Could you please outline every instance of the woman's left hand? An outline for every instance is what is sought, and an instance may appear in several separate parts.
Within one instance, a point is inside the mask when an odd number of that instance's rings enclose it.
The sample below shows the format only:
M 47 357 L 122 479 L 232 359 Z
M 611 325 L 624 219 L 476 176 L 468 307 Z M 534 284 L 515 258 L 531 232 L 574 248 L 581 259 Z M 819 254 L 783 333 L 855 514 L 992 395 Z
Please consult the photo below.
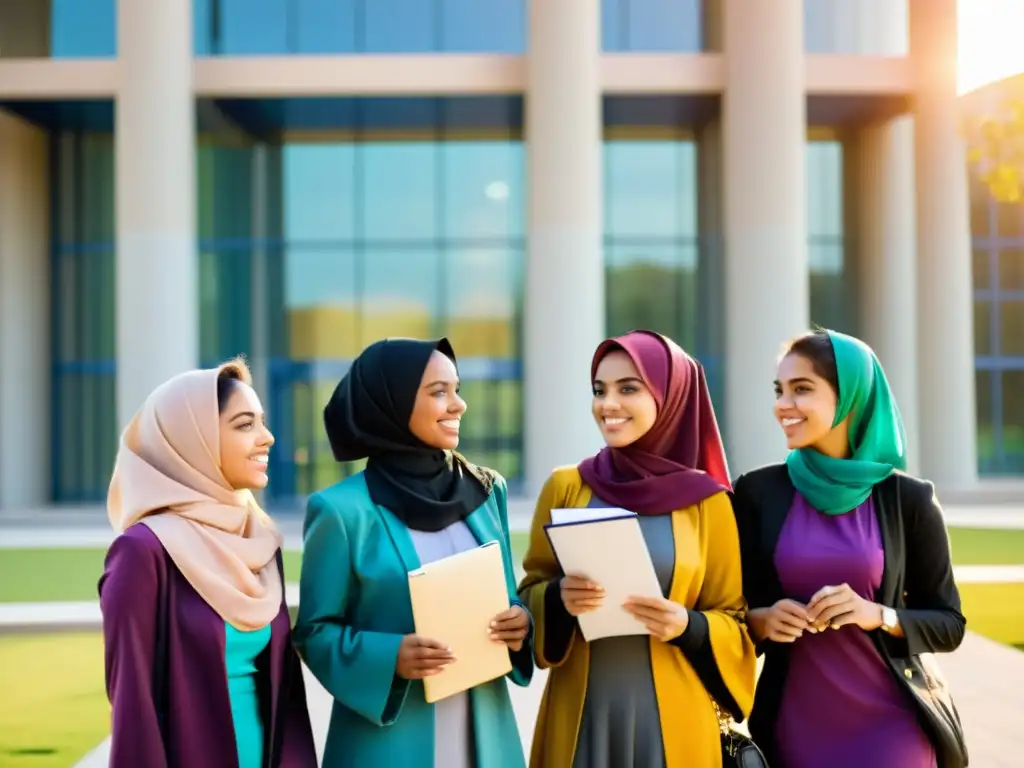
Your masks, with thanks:
M 871 631 L 881 627 L 881 606 L 865 599 L 852 590 L 850 586 L 844 583 L 837 586 L 825 586 L 812 597 L 807 606 L 808 621 L 811 626 L 820 631 L 828 628 L 837 629 L 846 625 L 855 625 L 866 631 Z
M 689 614 L 683 606 L 673 601 L 663 598 L 630 596 L 624 604 L 624 609 L 645 625 L 652 635 L 664 642 L 668 642 L 680 636 L 688 626 Z
M 494 641 L 504 642 L 512 652 L 521 650 L 529 631 L 530 620 L 527 611 L 519 605 L 514 605 L 493 618 L 490 625 L 490 636 Z

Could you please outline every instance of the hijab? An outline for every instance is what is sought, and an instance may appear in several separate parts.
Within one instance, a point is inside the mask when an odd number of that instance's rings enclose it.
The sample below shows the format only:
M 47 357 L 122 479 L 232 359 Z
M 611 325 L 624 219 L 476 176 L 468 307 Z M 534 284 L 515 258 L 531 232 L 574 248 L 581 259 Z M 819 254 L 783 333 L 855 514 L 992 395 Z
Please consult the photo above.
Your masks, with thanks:
M 233 489 L 223 475 L 220 463 L 220 417 L 217 398 L 217 379 L 225 369 L 248 384 L 249 373 L 242 363 L 232 362 L 215 369 L 195 370 L 175 376 L 152 392 L 123 432 L 108 493 L 108 519 L 119 534 L 137 522 L 150 528 L 193 589 L 229 624 L 245 632 L 265 627 L 280 613 L 282 599 L 281 577 L 275 556 L 283 541 L 267 515 L 260 509 L 250 491 Z
M 663 514 L 694 505 L 715 494 L 731 488 L 724 450 L 702 366 L 672 341 L 652 331 L 638 330 L 601 342 L 592 358 L 591 379 L 595 379 L 599 363 L 610 351 L 623 351 L 630 357 L 657 402 L 657 416 L 651 429 L 635 442 L 622 448 L 606 447 L 578 465 L 584 481 L 602 501 L 645 515 Z
M 849 417 L 850 458 L 832 458 L 810 447 L 791 451 L 787 458 L 788 473 L 795 487 L 816 510 L 832 515 L 842 514 L 856 508 L 869 497 L 874 486 L 888 477 L 896 470 L 906 470 L 906 439 L 902 418 L 879 360 L 868 345 L 856 338 L 833 331 L 826 331 L 831 341 L 836 360 L 838 379 L 838 401 L 833 427 Z
M 454 351 L 446 338 L 430 341 L 391 337 L 372 344 L 359 355 L 337 386 L 323 413 L 325 428 L 335 459 L 341 461 L 367 460 L 364 476 L 373 504 L 387 508 L 412 530 L 435 532 L 467 517 L 487 500 L 493 481 L 489 472 L 472 465 L 457 453 L 429 446 L 411 433 L 409 425 L 424 372 L 433 353 L 438 350 L 457 365 Z

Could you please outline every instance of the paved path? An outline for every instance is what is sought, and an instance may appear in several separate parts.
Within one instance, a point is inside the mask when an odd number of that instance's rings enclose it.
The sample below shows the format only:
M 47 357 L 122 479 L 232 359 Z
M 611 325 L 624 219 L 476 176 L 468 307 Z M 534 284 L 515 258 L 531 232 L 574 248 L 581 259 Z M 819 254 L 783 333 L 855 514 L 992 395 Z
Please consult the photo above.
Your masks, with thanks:
M 1018 739 L 1024 707 L 1024 654 L 970 633 L 958 652 L 942 658 L 942 665 L 953 691 L 964 725 L 973 768 L 1018 768 L 1021 764 Z M 532 740 L 534 720 L 547 673 L 537 672 L 530 687 L 526 689 L 509 686 L 524 748 L 527 753 Z M 306 670 L 307 696 L 318 752 L 321 757 L 330 714 L 331 697 Z M 107 764 L 107 743 L 105 742 L 78 764 L 78 768 L 104 768 Z

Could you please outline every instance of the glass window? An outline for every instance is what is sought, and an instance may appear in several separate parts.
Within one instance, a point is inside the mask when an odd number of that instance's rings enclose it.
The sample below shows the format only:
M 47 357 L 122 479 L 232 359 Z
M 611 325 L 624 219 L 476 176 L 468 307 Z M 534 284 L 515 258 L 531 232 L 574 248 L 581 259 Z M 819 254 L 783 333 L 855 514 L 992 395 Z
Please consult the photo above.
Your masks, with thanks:
M 524 166 L 522 143 L 505 140 L 444 142 L 440 146 L 440 159 L 442 170 L 443 231 L 445 237 L 476 239 L 505 239 L 523 235 L 524 180 L 522 174 Z
M 999 351 L 1001 355 L 1013 357 L 1024 357 L 1024 299 L 1011 300 L 1005 299 L 999 302 L 1000 326 L 1000 346 Z
M 700 52 L 704 46 L 703 0 L 602 0 L 602 48 L 607 52 Z
M 810 319 L 812 324 L 853 334 L 857 332 L 856 310 L 857 302 L 856 292 L 850 288 L 843 221 L 844 215 L 843 182 L 843 147 L 839 141 L 809 141 L 806 147 L 807 198 L 808 212 L 808 253 L 810 292 Z
M 50 33 L 50 56 L 56 58 L 107 58 L 116 56 L 116 0 L 51 0 L 49 25 Z M 31 4 L 23 1 L 18 5 L 42 5 L 44 0 L 35 0 Z
M 990 251 L 986 248 L 974 248 L 972 252 L 972 284 L 974 290 L 986 290 L 991 287 L 990 272 Z
M 987 356 L 993 354 L 991 339 L 991 320 L 992 302 L 985 300 L 974 300 L 973 308 L 974 353 L 978 356 Z
M 642 137 L 642 128 L 635 139 L 623 136 L 606 140 L 604 146 L 606 305 L 606 333 L 613 336 L 637 328 L 648 328 L 669 336 L 709 367 L 708 359 L 720 351 L 702 346 L 705 336 L 698 334 L 700 322 L 707 322 L 714 300 L 697 289 L 702 267 L 697 215 L 697 145 L 686 137 L 649 139 Z
M 976 383 L 976 408 L 977 430 L 976 436 L 978 465 L 980 474 L 987 474 L 993 472 L 998 463 L 996 440 L 993 415 L 993 380 L 1000 374 L 987 370 L 980 369 L 975 372 Z
M 852 54 L 882 56 L 905 56 L 909 48 L 909 6 L 906 0 L 804 0 L 804 48 L 807 53 L 822 54 Z
M 425 109 L 422 99 L 360 100 L 356 103 L 360 126 L 347 141 L 294 141 L 282 146 L 278 203 L 282 224 L 279 245 L 268 248 L 265 288 L 270 318 L 270 399 L 277 438 L 274 497 L 310 493 L 362 468 L 359 462 L 338 467 L 323 434 L 321 410 L 351 360 L 369 344 L 387 336 L 450 337 L 459 357 L 464 395 L 470 405 L 461 448 L 475 461 L 498 470 L 513 482 L 522 474 L 520 335 L 523 246 L 523 150 L 520 124 L 468 130 L 460 117 L 479 113 L 479 104 L 457 99 L 434 100 Z M 401 133 L 382 129 L 397 115 L 408 119 Z M 268 175 L 268 197 L 274 198 L 275 181 Z M 507 109 L 495 123 L 513 119 Z
M 52 252 L 53 318 L 52 468 L 54 501 L 61 502 L 91 502 L 104 500 L 117 444 L 118 429 L 115 398 L 115 256 L 113 236 L 114 178 L 112 134 L 67 133 L 57 134 L 51 161 L 55 170 L 54 227 L 55 239 Z
M 972 173 L 969 178 L 970 210 L 970 224 L 972 236 L 976 238 L 988 237 L 990 233 L 990 214 L 993 204 L 988 188 Z
M 1002 409 L 1002 468 L 1005 473 L 1024 476 L 1024 370 L 1006 370 L 1002 375 L 1003 380 L 1002 389 L 1003 398 Z
M 452 52 L 520 54 L 524 52 L 527 33 L 526 0 L 488 0 L 484 2 L 477 0 L 441 0 L 440 50 Z
M 521 53 L 525 50 L 526 30 L 525 0 L 494 0 L 484 3 L 472 0 L 301 0 L 194 0 L 195 51 L 199 54 L 243 55 L 247 54 L 410 53 L 448 52 Z
M 358 151 L 361 165 L 361 232 L 364 237 L 371 240 L 402 241 L 431 240 L 438 235 L 438 145 L 433 141 L 398 140 L 394 141 L 377 141 L 361 144 Z
M 1002 238 L 1014 238 L 1019 239 L 1024 238 L 1024 204 L 1018 203 L 999 203 L 996 207 L 996 230 L 995 235 Z
M 998 252 L 998 289 L 1005 292 L 1014 291 L 1024 291 L 1024 248 L 1004 248 Z M 1023 329 L 1024 326 L 1017 326 Z

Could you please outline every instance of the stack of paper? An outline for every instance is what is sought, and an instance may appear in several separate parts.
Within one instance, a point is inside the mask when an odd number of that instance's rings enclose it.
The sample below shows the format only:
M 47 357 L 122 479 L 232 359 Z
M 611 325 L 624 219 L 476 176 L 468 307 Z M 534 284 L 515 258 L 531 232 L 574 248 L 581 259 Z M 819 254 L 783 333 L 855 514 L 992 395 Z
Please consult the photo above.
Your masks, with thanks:
M 601 607 L 578 616 L 579 627 L 586 641 L 615 636 L 650 634 L 644 625 L 622 607 L 629 596 L 664 597 L 636 514 L 620 508 L 577 508 L 551 510 L 552 523 L 544 527 L 556 558 L 564 574 L 585 577 L 604 588 L 604 601 Z
M 508 609 L 510 604 L 500 543 L 493 541 L 476 548 L 432 562 L 408 574 L 409 588 L 416 633 L 446 643 L 451 649 L 457 660 L 438 674 L 424 678 L 425 698 L 429 704 L 510 673 L 512 666 L 507 645 L 489 638 L 490 621 L 498 614 Z

